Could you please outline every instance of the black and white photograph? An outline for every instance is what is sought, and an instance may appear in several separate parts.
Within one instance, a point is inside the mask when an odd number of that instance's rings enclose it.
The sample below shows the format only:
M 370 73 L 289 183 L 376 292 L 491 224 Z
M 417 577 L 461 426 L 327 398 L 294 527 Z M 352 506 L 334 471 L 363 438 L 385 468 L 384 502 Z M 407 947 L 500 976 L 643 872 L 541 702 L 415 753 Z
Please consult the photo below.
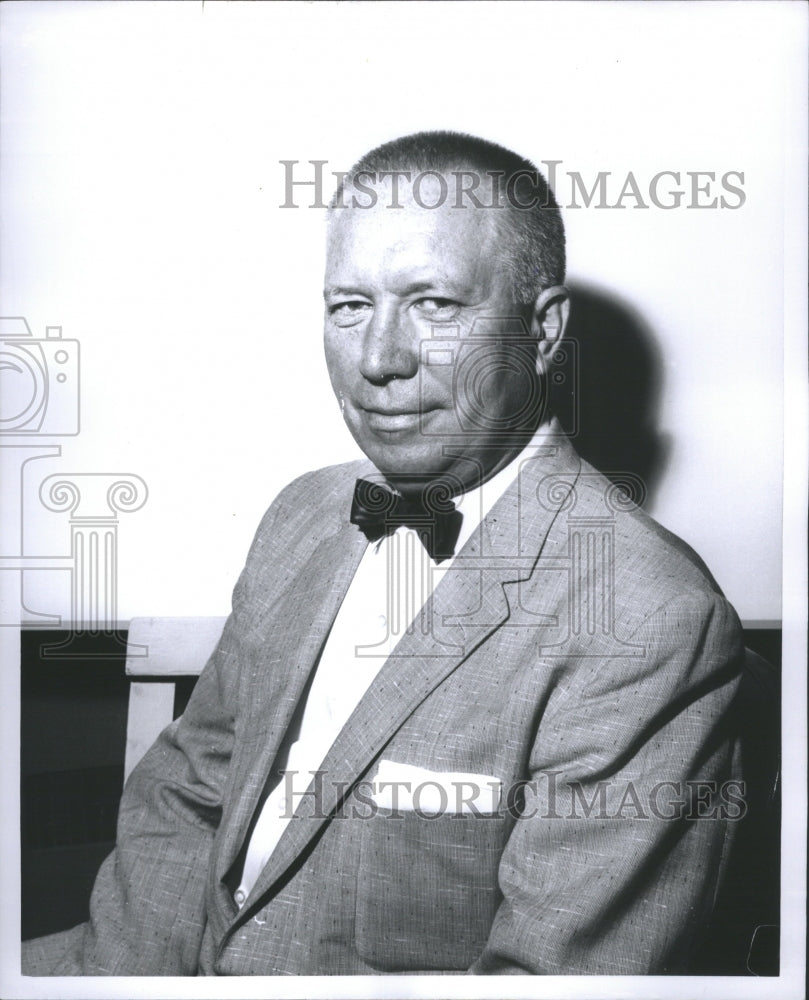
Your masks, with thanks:
M 0 6 L 0 636 L 2 659 L 2 996 L 13 997 L 785 998 L 805 996 L 807 555 L 807 8 L 795 2 L 295 1 L 8 0 Z

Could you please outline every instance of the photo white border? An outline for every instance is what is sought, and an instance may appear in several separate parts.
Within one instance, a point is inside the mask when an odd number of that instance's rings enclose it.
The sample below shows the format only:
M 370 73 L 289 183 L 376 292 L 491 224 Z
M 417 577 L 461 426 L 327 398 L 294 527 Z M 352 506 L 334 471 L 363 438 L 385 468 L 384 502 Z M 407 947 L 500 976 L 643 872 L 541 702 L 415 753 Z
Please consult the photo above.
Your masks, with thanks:
M 8 905 L 19 901 L 19 719 L 15 712 L 4 709 L 2 736 L 3 858 L 2 954 L 3 960 L 1 994 L 10 997 L 223 997 L 479 997 L 505 998 L 564 997 L 653 997 L 790 998 L 802 996 L 805 972 L 806 714 L 806 523 L 809 438 L 809 409 L 806 379 L 807 364 L 806 227 L 807 212 L 806 69 L 806 9 L 801 4 L 770 4 L 774 9 L 791 7 L 795 29 L 794 46 L 785 51 L 796 95 L 784 126 L 791 145 L 784 158 L 784 183 L 790 208 L 783 219 L 786 267 L 784 274 L 786 447 L 785 464 L 783 635 L 784 639 L 783 764 L 784 800 L 782 834 L 782 972 L 778 978 L 670 977 L 527 977 L 459 978 L 450 976 L 239 978 L 227 981 L 162 977 L 78 979 L 70 978 L 35 979 L 19 977 L 14 971 L 19 961 L 19 907 Z M 19 705 L 19 677 L 5 667 L 0 689 L 5 706 Z M 17 637 L 11 629 L 0 629 L 4 665 L 18 660 Z M 673 18 L 681 3 L 667 3 Z M 613 6 L 634 6 L 624 0 Z

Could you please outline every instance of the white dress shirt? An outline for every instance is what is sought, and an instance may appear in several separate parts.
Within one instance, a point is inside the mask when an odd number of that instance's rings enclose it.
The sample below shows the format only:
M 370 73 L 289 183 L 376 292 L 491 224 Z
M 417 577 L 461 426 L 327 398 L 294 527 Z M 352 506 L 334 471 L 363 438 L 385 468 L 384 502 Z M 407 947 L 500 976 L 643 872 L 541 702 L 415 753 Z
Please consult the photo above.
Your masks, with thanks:
M 414 529 L 401 525 L 396 531 L 368 545 L 334 621 L 312 681 L 297 737 L 290 745 L 282 779 L 266 798 L 250 839 L 240 885 L 233 896 L 241 909 L 299 803 L 337 736 L 405 631 L 417 626 L 418 614 L 456 558 L 436 563 L 430 557 Z M 548 430 L 540 427 L 526 448 L 490 479 L 453 500 L 464 517 L 454 552 L 459 553 L 491 508 L 518 475 L 520 460 L 535 452 L 544 442 Z

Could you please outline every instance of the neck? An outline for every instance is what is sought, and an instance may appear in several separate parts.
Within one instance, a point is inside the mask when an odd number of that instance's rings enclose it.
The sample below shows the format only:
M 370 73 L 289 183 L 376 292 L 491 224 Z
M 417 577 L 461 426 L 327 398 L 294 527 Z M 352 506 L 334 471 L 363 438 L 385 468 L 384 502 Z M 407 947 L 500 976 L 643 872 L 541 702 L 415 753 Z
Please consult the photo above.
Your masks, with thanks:
M 447 497 L 456 497 L 477 488 L 495 476 L 520 455 L 538 432 L 550 426 L 550 420 L 540 424 L 532 430 L 527 430 L 509 441 L 506 448 L 505 442 L 477 448 L 473 458 L 469 452 L 460 450 L 455 455 L 447 447 L 446 456 L 451 465 L 446 471 L 432 474 L 401 474 L 385 471 L 384 476 L 389 485 L 404 496 L 411 496 L 423 493 L 427 487 L 446 492 Z

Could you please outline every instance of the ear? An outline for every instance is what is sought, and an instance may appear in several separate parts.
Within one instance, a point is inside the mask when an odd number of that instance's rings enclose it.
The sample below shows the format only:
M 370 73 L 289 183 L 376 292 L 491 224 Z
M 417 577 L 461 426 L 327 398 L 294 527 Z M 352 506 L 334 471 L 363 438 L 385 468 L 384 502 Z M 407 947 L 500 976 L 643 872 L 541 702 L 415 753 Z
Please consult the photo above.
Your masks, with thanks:
M 537 343 L 537 369 L 541 372 L 546 369 L 554 352 L 563 339 L 568 320 L 570 308 L 569 290 L 563 284 L 542 289 L 533 306 L 531 317 L 531 332 Z

